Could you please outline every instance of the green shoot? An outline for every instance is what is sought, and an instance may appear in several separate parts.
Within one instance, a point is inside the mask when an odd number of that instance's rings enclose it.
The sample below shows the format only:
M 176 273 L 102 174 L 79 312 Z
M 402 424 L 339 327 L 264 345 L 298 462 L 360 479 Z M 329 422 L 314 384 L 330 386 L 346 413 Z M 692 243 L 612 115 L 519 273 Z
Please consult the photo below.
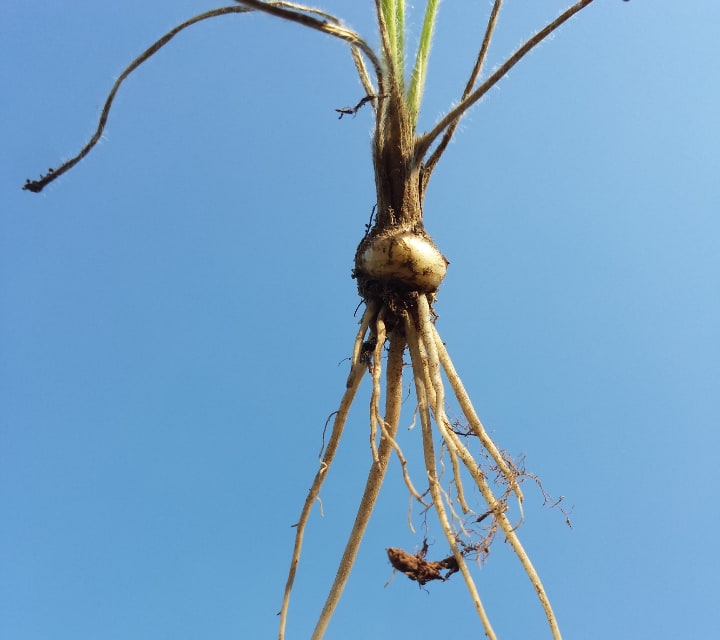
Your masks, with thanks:
M 404 54 L 405 32 L 405 21 L 404 17 L 405 9 L 405 0 L 382 0 L 381 5 L 382 14 L 387 30 L 390 49 L 390 59 L 387 64 L 394 69 L 396 77 L 402 91 L 404 91 L 404 78 L 405 58 Z
M 409 89 L 407 95 L 407 104 L 413 126 L 416 124 L 420 109 L 425 82 L 432 37 L 439 3 L 439 0 L 428 0 L 426 7 L 414 68 L 411 76 Z

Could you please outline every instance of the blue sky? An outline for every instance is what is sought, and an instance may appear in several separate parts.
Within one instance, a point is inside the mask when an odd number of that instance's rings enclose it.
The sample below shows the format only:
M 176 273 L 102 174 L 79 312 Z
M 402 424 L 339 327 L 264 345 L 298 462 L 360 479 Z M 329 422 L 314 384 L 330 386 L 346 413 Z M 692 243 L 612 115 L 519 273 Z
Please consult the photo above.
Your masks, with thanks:
M 0 134 L 0 637 L 15 640 L 274 638 L 296 520 L 317 463 L 323 425 L 343 392 L 358 300 L 349 271 L 373 203 L 369 109 L 339 121 L 333 109 L 355 104 L 363 95 L 345 48 L 330 38 L 260 15 L 224 17 L 184 32 L 132 76 L 119 93 L 104 139 L 88 158 L 38 196 L 19 190 L 23 183 L 74 154 L 93 132 L 106 92 L 131 59 L 172 26 L 214 4 L 198 1 L 98 3 L 8 0 L 0 10 L 0 81 L 5 89 Z M 440 330 L 480 414 L 500 446 L 525 459 L 550 492 L 573 506 L 573 530 L 529 488 L 522 537 L 545 582 L 566 638 L 701 638 L 716 634 L 718 560 L 713 547 L 720 424 L 720 164 L 718 5 L 715 1 L 598 0 L 524 60 L 469 114 L 432 179 L 425 206 L 426 226 L 452 264 L 436 305 Z M 407 496 L 397 465 L 392 467 L 352 578 L 326 638 L 466 637 L 481 631 L 460 579 L 429 585 L 427 594 L 400 575 L 385 589 L 391 571 L 383 549 L 422 542 L 406 529 Z M 313 513 L 293 599 L 288 638 L 307 638 L 334 573 L 370 462 L 365 383 L 322 497 L 325 514 Z M 442 2 L 420 128 L 426 128 L 457 99 L 479 41 L 486 3 Z M 543 615 L 515 561 L 500 542 L 476 578 L 500 638 L 544 638 Z M 564 5 L 549 1 L 506 4 L 489 62 L 494 66 Z M 370 3 L 347 0 L 322 4 L 375 43 Z M 418 433 L 401 436 L 409 452 Z M 433 550 L 446 554 L 438 531 Z

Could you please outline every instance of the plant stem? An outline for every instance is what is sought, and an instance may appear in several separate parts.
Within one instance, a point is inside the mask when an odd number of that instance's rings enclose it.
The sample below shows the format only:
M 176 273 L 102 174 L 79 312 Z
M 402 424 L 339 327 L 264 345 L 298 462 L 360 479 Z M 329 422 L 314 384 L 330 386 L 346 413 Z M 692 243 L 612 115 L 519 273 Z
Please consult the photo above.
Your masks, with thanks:
M 413 70 L 407 97 L 407 103 L 414 131 L 422 101 L 433 32 L 436 19 L 439 0 L 428 0 L 426 8 Z
M 403 90 L 404 78 L 404 69 L 405 65 L 404 54 L 405 27 L 404 20 L 404 10 L 405 0 L 381 0 L 381 8 L 384 25 L 387 31 L 387 37 L 389 49 L 389 63 L 395 71 L 401 91 Z
M 363 86 L 369 94 L 373 93 L 372 86 L 360 52 L 368 59 L 375 70 L 380 95 L 386 93 L 387 87 L 386 75 L 380 60 L 372 49 L 357 33 L 342 26 L 337 18 L 325 12 L 288 2 L 263 2 L 259 0 L 234 0 L 238 5 L 211 10 L 193 17 L 177 26 L 160 38 L 128 65 L 115 82 L 106 99 L 96 131 L 79 153 L 56 168 L 51 169 L 37 180 L 26 180 L 23 189 L 38 194 L 49 184 L 72 168 L 85 157 L 100 140 L 105 129 L 109 114 L 117 92 L 126 78 L 180 32 L 186 28 L 204 20 L 232 13 L 244 13 L 254 10 L 261 11 L 325 33 L 342 40 L 351 46 L 351 52 Z
M 456 121 L 491 88 L 516 64 L 531 50 L 555 30 L 577 13 L 594 1 L 592 0 L 581 0 L 565 11 L 521 45 L 509 58 L 476 89 L 451 110 L 435 125 L 431 131 L 419 137 L 417 141 L 417 153 L 418 157 L 424 157 L 433 143 L 450 125 Z
M 471 93 L 480 74 L 489 49 L 490 44 L 498 19 L 503 0 L 495 0 L 488 22 L 480 49 L 474 66 L 469 77 L 462 95 L 461 99 L 465 99 Z M 459 123 L 459 118 L 448 126 L 440 142 L 426 162 L 423 178 L 426 184 L 437 163 L 450 142 Z
M 33 181 L 27 180 L 22 189 L 38 193 L 46 186 L 72 168 L 85 157 L 100 140 L 105 129 L 111 108 L 118 90 L 127 77 L 136 69 L 172 40 L 175 36 L 185 29 L 204 20 L 233 13 L 249 13 L 250 8 L 233 6 L 211 10 L 195 16 L 185 21 L 168 32 L 155 42 L 128 65 L 116 80 L 105 101 L 95 133 L 77 155 L 51 170 L 38 180 Z

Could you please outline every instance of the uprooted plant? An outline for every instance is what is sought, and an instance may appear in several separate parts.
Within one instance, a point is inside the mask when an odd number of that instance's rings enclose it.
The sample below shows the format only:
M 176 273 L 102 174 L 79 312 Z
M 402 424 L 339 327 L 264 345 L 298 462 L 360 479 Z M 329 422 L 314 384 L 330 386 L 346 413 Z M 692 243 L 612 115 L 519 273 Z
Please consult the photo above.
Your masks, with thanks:
M 426 538 L 421 551 L 415 554 L 391 547 L 386 551 L 393 566 L 421 584 L 461 573 L 487 637 L 496 637 L 470 570 L 466 557 L 486 557 L 495 534 L 500 532 L 519 559 L 539 599 L 553 637 L 560 638 L 560 630 L 545 590 L 516 533 L 522 521 L 522 480 L 530 476 L 493 442 L 481 423 L 437 329 L 433 305 L 449 264 L 426 230 L 423 221 L 423 200 L 432 174 L 464 114 L 530 50 L 593 0 L 579 0 L 531 37 L 494 71 L 483 77 L 483 68 L 503 0 L 494 1 L 474 65 L 457 104 L 426 133 L 417 133 L 417 120 L 421 105 L 431 40 L 439 0 L 427 0 L 420 36 L 412 67 L 405 65 L 405 0 L 374 0 L 381 45 L 378 53 L 361 37 L 327 12 L 288 2 L 237 0 L 237 4 L 199 14 L 172 30 L 132 62 L 115 83 L 104 106 L 97 132 L 77 156 L 39 179 L 26 182 L 24 189 L 37 192 L 78 163 L 100 139 L 116 92 L 127 76 L 182 30 L 201 21 L 227 14 L 261 11 L 337 38 L 348 44 L 365 94 L 353 108 L 336 109 L 341 116 L 354 114 L 365 105 L 373 110 L 375 123 L 372 146 L 377 201 L 375 215 L 356 251 L 353 274 L 365 307 L 352 349 L 349 377 L 316 473 L 296 526 L 295 542 L 280 615 L 279 638 L 284 639 L 291 595 L 309 516 L 332 464 L 352 404 L 364 375 L 369 372 L 372 384 L 370 403 L 370 470 L 358 511 L 332 586 L 311 638 L 322 638 L 345 587 L 393 453 L 398 457 L 407 490 L 424 512 L 434 511 L 451 552 L 443 560 L 428 562 Z M 424 457 L 421 492 L 411 480 L 410 466 L 396 439 L 403 397 L 403 355 L 409 352 Z M 462 411 L 462 431 L 447 417 L 446 385 Z M 467 487 L 482 498 L 483 509 L 473 510 Z M 477 458 L 466 444 L 470 437 L 481 453 Z M 449 481 L 444 477 L 445 461 L 449 461 Z M 512 497 L 517 516 L 510 520 Z

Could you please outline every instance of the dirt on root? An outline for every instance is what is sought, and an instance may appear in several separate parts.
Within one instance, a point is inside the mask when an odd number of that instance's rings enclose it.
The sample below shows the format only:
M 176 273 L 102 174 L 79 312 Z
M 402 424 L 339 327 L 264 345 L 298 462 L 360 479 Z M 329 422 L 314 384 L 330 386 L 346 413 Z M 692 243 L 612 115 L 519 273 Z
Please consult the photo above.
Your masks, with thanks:
M 460 570 L 456 559 L 453 554 L 439 561 L 430 561 L 426 559 L 428 547 L 425 540 L 421 551 L 413 555 L 399 548 L 390 548 L 386 549 L 388 557 L 393 567 L 421 585 L 434 580 L 446 581 L 454 573 Z M 440 572 L 446 570 L 445 575 Z

